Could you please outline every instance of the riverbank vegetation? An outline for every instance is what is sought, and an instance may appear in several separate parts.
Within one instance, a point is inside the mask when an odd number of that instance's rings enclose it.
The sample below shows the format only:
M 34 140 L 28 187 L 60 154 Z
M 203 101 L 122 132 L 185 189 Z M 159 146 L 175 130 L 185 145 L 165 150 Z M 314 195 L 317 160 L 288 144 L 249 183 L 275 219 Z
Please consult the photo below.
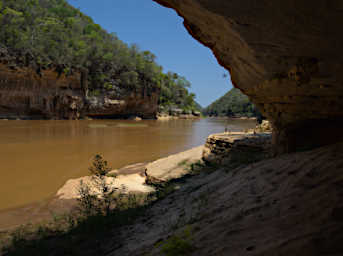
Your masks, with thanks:
M 0 234 L 0 255 L 2 245 L 3 255 L 47 255 L 51 256 L 68 255 L 110 255 L 126 248 L 128 242 L 127 237 L 133 236 L 138 242 L 143 231 L 134 229 L 138 226 L 146 226 L 158 233 L 156 237 L 150 238 L 154 253 L 150 254 L 145 251 L 139 251 L 139 255 L 188 255 L 197 250 L 196 241 L 194 235 L 202 227 L 199 223 L 209 216 L 204 211 L 210 204 L 210 197 L 218 187 L 210 182 L 218 181 L 217 172 L 222 179 L 227 175 L 233 175 L 233 171 L 240 166 L 245 166 L 252 162 L 247 159 L 231 159 L 232 163 L 218 165 L 214 163 L 206 163 L 201 160 L 194 162 L 189 162 L 185 159 L 180 161 L 177 166 L 181 166 L 188 172 L 181 177 L 164 182 L 150 183 L 156 190 L 150 193 L 141 194 L 127 193 L 124 188 L 114 188 L 112 183 L 108 183 L 106 178 L 116 178 L 115 173 L 110 173 L 111 169 L 101 155 L 96 155 L 89 170 L 93 178 L 90 185 L 80 183 L 78 204 L 72 212 L 62 215 L 54 215 L 52 220 L 39 224 L 29 224 L 18 228 L 11 232 Z M 156 216 L 164 216 L 162 221 L 156 222 Z M 254 163 L 264 158 L 253 160 Z
M 92 176 L 91 184 L 86 184 L 81 182 L 78 189 L 79 193 L 78 203 L 70 213 L 59 215 L 53 215 L 52 220 L 43 222 L 39 224 L 29 224 L 22 226 L 0 236 L 0 256 L 2 251 L 4 255 L 83 255 L 86 250 L 90 255 L 98 255 L 99 252 L 104 252 L 107 248 L 101 242 L 110 236 L 115 237 L 120 236 L 114 232 L 118 228 L 130 224 L 136 219 L 144 213 L 147 208 L 153 201 L 162 197 L 162 193 L 142 194 L 126 193 L 125 188 L 114 188 L 112 183 L 110 184 L 106 182 L 106 178 L 111 169 L 101 155 L 96 155 L 91 166 L 90 165 L 89 171 Z M 120 246 L 120 239 L 113 246 Z M 87 240 L 87 245 L 83 242 Z
M 109 33 L 102 28 L 89 17 L 63 0 L 0 0 L 0 62 L 14 69 L 25 67 L 30 67 L 41 75 L 42 70 L 49 69 L 68 76 L 76 72 L 81 73 L 83 86 L 89 88 L 89 96 L 97 96 L 106 93 L 117 96 L 133 92 L 148 95 L 161 92 L 159 103 L 163 105 L 175 105 L 180 108 L 187 109 L 193 109 L 195 104 L 194 100 L 195 95 L 187 91 L 191 84 L 184 78 L 172 72 L 164 73 L 161 66 L 157 64 L 155 55 L 149 51 L 143 51 L 135 44 L 129 46 L 118 38 L 115 33 Z
M 249 98 L 245 95 L 237 88 L 233 88 L 223 96 L 211 104 L 203 110 L 204 115 L 211 116 L 217 116 L 240 117 L 256 117 L 260 118 L 261 114 L 260 113 L 253 103 L 250 102 Z
M 143 217 L 147 210 L 179 189 L 180 185 L 185 184 L 190 178 L 203 174 L 210 174 L 216 169 L 212 166 L 207 166 L 199 162 L 193 163 L 184 167 L 189 169 L 189 174 L 181 178 L 169 181 L 162 186 L 155 186 L 155 192 L 148 194 L 133 194 L 127 193 L 121 188 L 113 189 L 110 184 L 105 184 L 105 178 L 109 173 L 110 169 L 101 155 L 96 155 L 92 164 L 89 170 L 94 177 L 94 182 L 92 186 L 84 184 L 80 184 L 79 190 L 80 196 L 78 200 L 78 204 L 74 211 L 63 215 L 53 215 L 52 221 L 48 221 L 38 224 L 27 224 L 7 233 L 3 233 L 0 237 L 0 254 L 7 255 L 51 255 L 55 256 L 64 255 L 103 255 L 108 252 L 113 251 L 121 247 L 124 240 L 119 230 L 122 227 L 132 224 L 142 217 L 141 221 L 146 222 L 147 218 Z M 193 251 L 189 239 L 189 234 L 190 230 L 187 230 L 186 237 L 174 235 L 171 239 L 161 242 L 158 246 L 163 254 L 168 255 L 178 255 L 172 253 Z M 94 194 L 94 186 L 96 187 L 97 195 Z M 197 210 L 192 216 L 199 214 Z
M 185 113 L 191 113 L 195 111 L 200 111 L 201 107 L 195 100 L 195 94 L 188 91 L 192 84 L 184 77 L 180 77 L 177 73 L 168 72 L 167 74 L 163 74 L 163 81 L 164 81 L 161 85 L 161 94 L 159 100 L 159 104 L 161 109 L 167 112 L 173 109 L 177 108 L 181 109 Z

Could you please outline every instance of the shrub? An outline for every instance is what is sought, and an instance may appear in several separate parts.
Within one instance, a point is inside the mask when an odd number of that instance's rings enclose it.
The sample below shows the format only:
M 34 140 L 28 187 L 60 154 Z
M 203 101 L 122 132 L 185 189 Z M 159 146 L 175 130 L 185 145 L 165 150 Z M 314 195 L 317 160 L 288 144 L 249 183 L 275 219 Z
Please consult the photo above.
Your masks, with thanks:
M 195 248 L 192 244 L 191 240 L 191 231 L 189 226 L 187 226 L 184 230 L 182 234 L 178 236 L 179 235 L 174 235 L 165 241 L 161 243 L 161 252 L 166 256 L 173 256 L 188 255 L 194 252 Z
M 109 215 L 114 203 L 114 194 L 118 189 L 113 186 L 113 182 L 107 182 L 110 178 L 106 176 L 109 172 L 113 169 L 109 167 L 107 161 L 99 154 L 94 156 L 93 162 L 89 170 L 91 174 L 91 184 L 85 184 L 81 179 L 78 193 L 79 191 L 79 208 L 82 215 L 86 216 L 90 216 L 98 214 Z M 121 192 L 118 196 L 121 197 Z

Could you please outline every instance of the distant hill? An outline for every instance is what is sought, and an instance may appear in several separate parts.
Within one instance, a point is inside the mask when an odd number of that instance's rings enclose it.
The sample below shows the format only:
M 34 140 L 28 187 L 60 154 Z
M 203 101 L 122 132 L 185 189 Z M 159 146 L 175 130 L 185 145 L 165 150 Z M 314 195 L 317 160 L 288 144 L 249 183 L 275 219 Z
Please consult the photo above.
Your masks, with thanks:
M 242 93 L 239 89 L 233 88 L 223 96 L 211 104 L 202 111 L 204 115 L 215 116 L 225 116 L 236 117 L 240 116 L 249 117 L 256 117 L 261 115 L 253 103 L 250 102 L 247 96 Z

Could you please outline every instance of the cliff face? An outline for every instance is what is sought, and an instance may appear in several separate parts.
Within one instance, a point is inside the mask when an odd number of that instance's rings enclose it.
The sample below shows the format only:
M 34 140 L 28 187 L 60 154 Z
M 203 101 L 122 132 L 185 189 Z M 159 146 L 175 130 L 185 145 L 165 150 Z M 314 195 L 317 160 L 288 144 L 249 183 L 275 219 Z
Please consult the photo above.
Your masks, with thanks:
M 87 100 L 85 96 L 86 90 L 81 73 L 77 73 L 67 76 L 58 73 L 52 70 L 42 70 L 39 72 L 30 68 L 23 67 L 17 68 L 11 68 L 7 65 L 0 63 L 0 118 L 42 119 L 77 119 L 87 115 L 99 117 L 124 117 L 132 115 L 138 115 L 142 117 L 149 118 L 155 117 L 157 112 L 158 91 L 151 93 L 151 95 L 130 93 L 118 99 L 110 99 L 105 96 L 94 99 Z
M 29 118 L 66 119 L 78 119 L 84 106 L 83 95 L 83 91 L 81 87 L 81 75 L 77 74 L 67 77 L 63 74 L 60 75 L 56 72 L 49 70 L 42 70 L 39 75 L 35 70 L 28 68 L 20 68 L 12 69 L 3 64 L 0 64 L 0 116 L 6 118 L 10 117 Z
M 96 117 L 105 118 L 116 117 L 127 118 L 131 116 L 138 116 L 144 118 L 156 118 L 157 113 L 158 109 L 158 102 L 159 94 L 158 90 L 156 90 L 148 95 L 144 93 L 138 93 L 132 92 L 123 97 L 111 97 L 108 95 L 103 95 L 95 97 L 90 97 L 88 100 L 88 104 L 87 115 L 91 117 Z
M 343 55 L 341 48 L 343 41 L 343 35 L 338 28 L 343 22 L 343 2 L 338 0 L 317 2 L 311 8 L 307 0 L 291 1 L 260 1 L 248 0 L 243 2 L 236 0 L 229 1 L 213 0 L 154 0 L 164 6 L 174 8 L 184 19 L 184 24 L 190 34 L 202 43 L 212 49 L 220 64 L 230 71 L 234 85 L 245 93 L 268 119 L 272 121 L 274 127 L 273 138 L 274 149 L 276 153 L 280 153 L 293 151 L 300 147 L 305 147 L 316 142 L 314 146 L 332 143 L 343 137 L 340 132 L 343 125 L 343 73 L 341 72 Z

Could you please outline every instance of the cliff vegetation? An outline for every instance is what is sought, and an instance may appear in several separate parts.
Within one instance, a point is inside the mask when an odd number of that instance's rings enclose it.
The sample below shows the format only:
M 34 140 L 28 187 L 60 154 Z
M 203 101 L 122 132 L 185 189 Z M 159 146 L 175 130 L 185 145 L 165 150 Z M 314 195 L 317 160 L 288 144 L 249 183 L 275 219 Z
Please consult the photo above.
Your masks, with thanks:
M 182 108 L 193 109 L 195 95 L 188 92 L 190 84 L 186 79 L 172 72 L 164 73 L 161 66 L 157 64 L 155 55 L 149 51 L 141 51 L 137 45 L 128 45 L 119 39 L 115 33 L 109 33 L 102 28 L 89 17 L 63 0 L 0 0 L 0 62 L 3 66 L 4 75 L 0 77 L 0 81 L 10 81 L 1 86 L 7 88 L 12 82 L 22 79 L 8 74 L 4 67 L 14 70 L 21 70 L 25 68 L 30 68 L 39 76 L 44 79 L 46 71 L 53 71 L 57 73 L 56 80 L 62 77 L 71 78 L 80 73 L 79 80 L 85 97 L 101 97 L 108 96 L 112 99 L 122 99 L 134 93 L 136 100 L 139 94 L 143 101 L 150 101 L 157 106 L 158 96 L 160 104 L 172 104 Z M 112 114 L 112 108 L 104 110 L 93 110 L 94 114 L 101 113 Z M 25 102 L 40 101 L 40 99 L 34 100 L 21 99 Z M 102 104 L 106 104 L 106 100 L 102 99 L 96 101 Z M 44 104 L 39 109 L 47 109 Z M 44 102 L 51 102 L 49 98 Z M 36 77 L 34 83 L 38 83 Z

